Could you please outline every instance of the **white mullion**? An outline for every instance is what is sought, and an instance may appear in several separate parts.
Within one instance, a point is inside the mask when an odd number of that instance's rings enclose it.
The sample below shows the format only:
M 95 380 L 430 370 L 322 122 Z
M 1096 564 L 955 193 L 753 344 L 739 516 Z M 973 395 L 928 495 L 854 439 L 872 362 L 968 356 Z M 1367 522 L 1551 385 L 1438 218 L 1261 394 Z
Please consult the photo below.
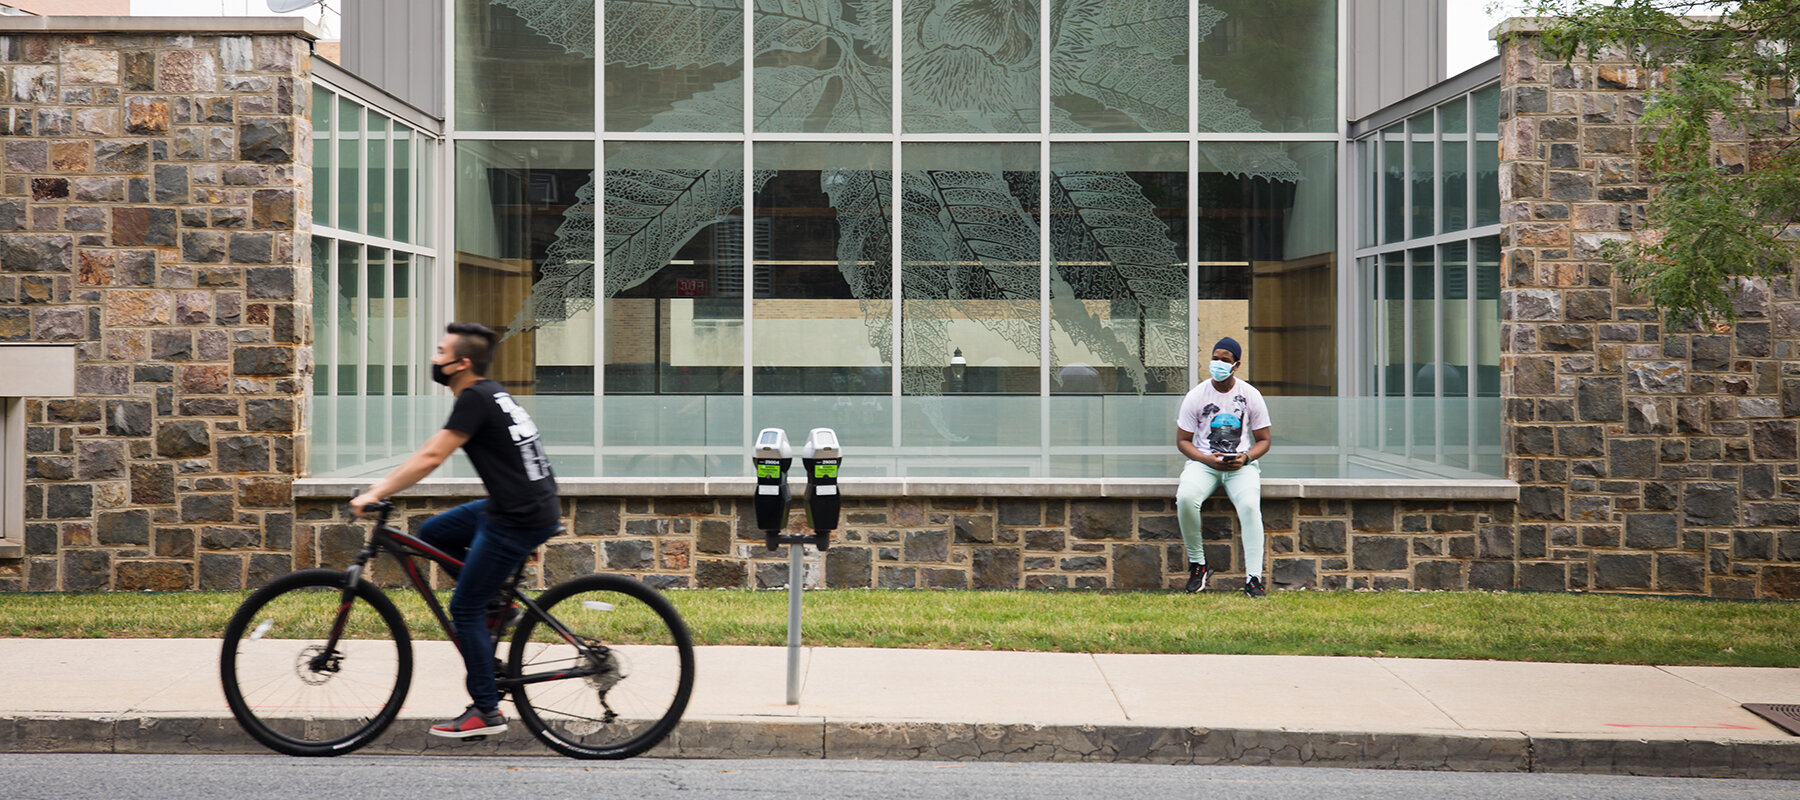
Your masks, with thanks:
M 754 33 L 756 0 L 744 0 L 742 53 L 743 69 L 742 193 L 741 233 L 742 247 L 741 263 L 743 288 L 742 307 L 742 392 L 744 411 L 742 415 L 742 441 L 753 442 L 756 430 L 754 418 L 754 363 L 753 359 L 754 323 L 755 265 L 754 149 L 751 140 L 754 133 L 755 95 Z
M 441 0 L 440 7 L 444 22 L 446 35 L 443 57 L 441 88 L 445 110 L 443 138 L 433 165 L 441 190 L 451 201 L 437 203 L 434 209 L 440 225 L 433 238 L 447 237 L 450 245 L 441 249 L 449 255 L 434 266 L 438 278 L 432 300 L 432 325 L 426 329 L 433 332 L 454 319 L 457 280 L 455 232 L 456 214 L 455 192 L 457 187 L 456 174 L 457 144 L 460 136 L 455 86 L 458 22 L 454 0 Z M 432 386 L 424 386 L 426 392 L 434 391 Z
M 464 139 L 488 141 L 567 142 L 591 141 L 599 137 L 596 132 L 566 131 L 527 131 L 505 130 L 466 130 L 458 132 L 458 136 Z
M 1187 5 L 1187 27 L 1186 40 L 1188 55 L 1185 90 L 1187 111 L 1187 192 L 1186 203 L 1187 225 L 1187 252 L 1186 261 L 1188 309 L 1186 313 L 1188 332 L 1187 385 L 1191 387 L 1199 383 L 1198 261 L 1199 257 L 1198 219 L 1199 132 L 1198 128 L 1199 110 L 1194 84 L 1199 73 L 1198 34 L 1198 4 L 1190 1 Z
M 1040 172 L 1038 201 L 1040 305 L 1040 365 L 1039 398 L 1041 463 L 1040 474 L 1049 476 L 1050 416 L 1051 320 L 1050 276 L 1055 267 L 1051 244 L 1051 220 L 1050 183 L 1052 179 L 1050 145 L 1050 131 L 1051 83 L 1049 65 L 1054 43 L 1051 37 L 1050 13 L 1039 13 L 1039 20 L 1039 168 Z
M 1445 318 L 1444 251 L 1442 247 L 1433 247 L 1429 250 L 1433 255 L 1433 361 L 1434 445 L 1435 461 L 1441 464 L 1444 460 L 1445 416 L 1443 412 L 1444 404 L 1444 378 Z
M 606 101 L 605 88 L 606 40 L 605 1 L 596 2 L 594 18 L 594 114 L 593 175 L 595 214 L 595 227 L 592 233 L 594 333 L 592 338 L 594 367 L 592 391 L 593 449 L 593 475 L 604 476 L 604 460 L 606 453 L 604 430 L 605 370 L 609 360 L 606 350 L 607 302 L 605 291 L 605 268 L 603 246 L 607 212 L 605 198 Z
M 903 339 L 902 335 L 903 291 L 903 150 L 901 134 L 903 127 L 902 84 L 903 0 L 891 0 L 890 99 L 890 174 L 891 208 L 890 259 L 890 371 L 890 445 L 898 449 L 902 441 L 903 391 Z M 897 457 L 894 474 L 901 474 Z

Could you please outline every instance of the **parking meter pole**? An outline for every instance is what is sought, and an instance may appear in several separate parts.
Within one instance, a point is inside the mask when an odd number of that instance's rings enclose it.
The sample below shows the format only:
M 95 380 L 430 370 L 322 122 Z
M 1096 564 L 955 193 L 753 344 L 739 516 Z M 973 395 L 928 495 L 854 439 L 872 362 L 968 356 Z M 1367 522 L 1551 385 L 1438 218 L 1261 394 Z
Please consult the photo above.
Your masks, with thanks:
M 789 566 L 786 705 L 798 705 L 800 695 L 800 651 L 802 624 L 801 601 L 803 589 L 804 557 L 804 545 L 797 543 L 789 545 L 790 555 Z
M 837 483 L 841 452 L 835 432 L 828 428 L 813 428 L 800 454 L 809 479 L 805 499 L 808 526 L 815 532 L 811 535 L 784 535 L 788 518 L 788 507 L 794 498 L 786 477 L 794 456 L 784 431 L 778 428 L 765 428 L 759 433 L 753 452 L 757 481 L 754 503 L 758 528 L 764 532 L 767 549 L 772 550 L 784 544 L 789 546 L 789 599 L 786 704 L 798 705 L 800 692 L 800 650 L 802 627 L 801 601 L 804 588 L 804 544 L 812 543 L 822 552 L 829 547 L 830 532 L 837 527 L 841 505 Z

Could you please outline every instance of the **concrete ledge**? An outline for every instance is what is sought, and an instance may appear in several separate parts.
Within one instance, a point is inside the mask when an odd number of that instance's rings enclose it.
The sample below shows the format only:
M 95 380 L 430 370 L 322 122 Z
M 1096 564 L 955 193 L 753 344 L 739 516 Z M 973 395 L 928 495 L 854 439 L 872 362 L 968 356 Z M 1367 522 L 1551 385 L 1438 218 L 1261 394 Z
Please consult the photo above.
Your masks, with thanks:
M 19 33 L 92 33 L 131 34 L 153 33 L 247 35 L 291 35 L 314 41 L 325 39 L 324 29 L 305 19 L 296 17 L 142 17 L 94 16 L 8 16 L 0 16 L 0 34 Z
M 1139 763 L 1268 766 L 1321 766 L 1338 768 L 1610 774 L 1709 778 L 1800 779 L 1800 740 L 1659 740 L 1528 734 L 1512 731 L 1355 732 L 1088 725 L 1055 725 L 839 721 L 815 718 L 685 720 L 650 756 L 677 758 L 750 758 Z M 0 752 L 67 753 L 267 753 L 227 716 L 130 716 L 118 718 L 43 715 L 0 720 Z M 402 718 L 378 741 L 358 752 L 369 754 L 484 756 L 553 755 L 519 726 L 494 740 L 460 743 L 429 736 L 425 719 Z
M 852 498 L 966 497 L 1082 499 L 1173 498 L 1178 482 L 1174 477 L 1135 479 L 957 479 L 845 478 L 840 481 L 845 495 Z M 1504 479 L 1465 480 L 1264 479 L 1263 497 L 1287 499 L 1407 499 L 1517 502 L 1520 485 Z M 557 481 L 563 496 L 638 497 L 751 497 L 754 478 L 567 478 Z M 293 483 L 295 497 L 348 499 L 372 481 L 309 477 Z M 403 497 L 477 497 L 484 492 L 477 478 L 426 480 L 399 495 Z M 804 486 L 803 480 L 792 483 L 798 493 Z

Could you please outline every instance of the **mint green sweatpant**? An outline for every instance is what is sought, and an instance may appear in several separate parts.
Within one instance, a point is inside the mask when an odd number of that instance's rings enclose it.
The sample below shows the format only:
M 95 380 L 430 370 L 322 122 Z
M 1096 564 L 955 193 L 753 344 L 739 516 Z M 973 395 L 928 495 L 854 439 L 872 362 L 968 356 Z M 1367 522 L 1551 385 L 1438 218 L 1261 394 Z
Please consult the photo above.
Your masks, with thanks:
M 1222 482 L 1230 499 L 1237 511 L 1242 539 L 1242 546 L 1247 576 L 1261 577 L 1263 573 L 1264 529 L 1260 507 L 1260 466 L 1254 462 L 1234 471 L 1219 471 L 1197 461 L 1188 461 L 1180 477 L 1176 500 L 1178 518 L 1189 562 L 1205 563 L 1202 539 L 1201 506 Z M 1230 564 L 1214 566 L 1221 569 L 1229 569 Z

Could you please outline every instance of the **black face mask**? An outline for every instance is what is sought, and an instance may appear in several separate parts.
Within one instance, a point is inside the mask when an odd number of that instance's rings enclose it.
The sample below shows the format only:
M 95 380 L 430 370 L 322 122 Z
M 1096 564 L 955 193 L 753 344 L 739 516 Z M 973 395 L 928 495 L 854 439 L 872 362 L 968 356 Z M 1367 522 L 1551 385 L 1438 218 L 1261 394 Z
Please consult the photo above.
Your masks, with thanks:
M 438 364 L 434 362 L 431 365 L 431 377 L 435 383 L 446 386 L 450 385 L 452 375 L 444 371 L 445 365 Z

